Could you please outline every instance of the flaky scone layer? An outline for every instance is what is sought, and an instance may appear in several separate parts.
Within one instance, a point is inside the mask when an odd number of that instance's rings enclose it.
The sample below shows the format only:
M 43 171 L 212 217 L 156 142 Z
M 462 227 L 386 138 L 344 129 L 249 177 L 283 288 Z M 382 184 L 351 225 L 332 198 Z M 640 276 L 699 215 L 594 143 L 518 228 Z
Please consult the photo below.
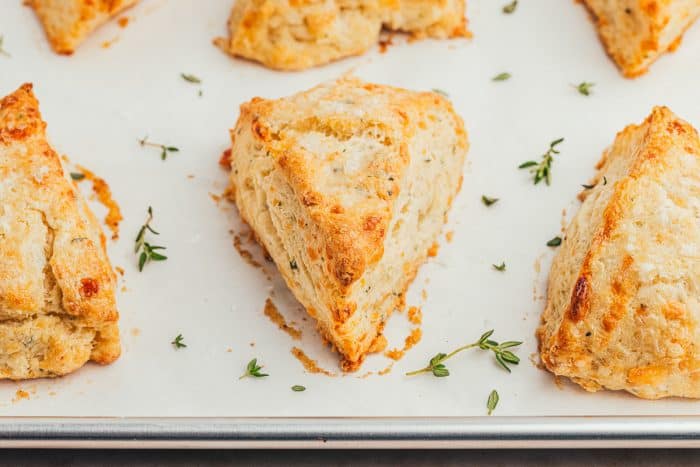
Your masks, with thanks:
M 547 304 L 538 333 L 542 360 L 547 368 L 557 375 L 567 376 L 589 391 L 601 389 L 626 390 L 640 397 L 653 399 L 667 396 L 700 397 L 700 235 L 700 140 L 696 131 L 666 108 L 655 108 L 642 125 L 630 125 L 619 134 L 601 161 L 594 188 L 585 192 L 585 200 L 569 227 L 550 271 Z
M 0 101 L 0 378 L 21 379 L 62 375 L 75 370 L 89 360 L 104 364 L 114 361 L 121 354 L 117 324 L 118 316 L 115 300 L 115 277 L 105 251 L 105 239 L 94 217 L 72 183 L 66 179 L 58 156 L 46 141 L 45 126 L 30 84 L 26 84 Z
M 683 34 L 700 15 L 700 0 L 583 0 L 595 18 L 600 36 L 609 54 L 615 61 L 624 75 L 631 78 L 645 73 L 650 65 L 663 53 L 674 50 L 680 43 Z
M 320 330 L 343 356 L 345 370 L 356 369 L 370 350 L 380 348 L 382 327 L 391 312 L 403 303 L 406 290 L 436 239 L 446 218 L 447 210 L 461 183 L 464 158 L 468 146 L 463 124 L 446 99 L 434 93 L 421 93 L 344 78 L 283 99 L 273 100 L 255 99 L 243 105 L 236 127 L 232 130 L 231 177 L 236 203 L 242 216 L 270 254 L 293 293 L 317 321 Z
M 62 54 L 72 54 L 90 33 L 106 22 L 112 17 L 127 8 L 135 4 L 140 0 L 25 0 L 25 4 L 34 9 L 44 28 L 47 37 L 55 52 Z

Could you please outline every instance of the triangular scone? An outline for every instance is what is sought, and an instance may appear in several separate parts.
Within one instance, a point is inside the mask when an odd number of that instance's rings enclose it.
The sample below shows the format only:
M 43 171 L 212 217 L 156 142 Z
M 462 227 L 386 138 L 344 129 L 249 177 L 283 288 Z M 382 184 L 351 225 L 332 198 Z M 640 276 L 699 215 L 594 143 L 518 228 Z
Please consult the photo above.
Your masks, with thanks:
M 381 332 L 392 310 L 403 305 L 406 289 L 435 243 L 453 198 L 461 186 L 463 164 L 468 145 L 462 120 L 457 116 L 448 100 L 435 93 L 412 91 L 365 83 L 350 76 L 277 101 L 257 98 L 243 105 L 236 127 L 232 130 L 231 177 L 236 203 L 242 216 L 274 260 L 292 292 L 316 321 L 321 332 L 342 353 L 344 370 L 355 370 L 368 352 L 380 350 L 385 342 Z
M 216 38 L 214 43 L 229 54 L 257 61 L 271 68 L 283 70 L 299 70 L 331 62 L 338 59 L 363 53 L 378 42 L 382 25 L 390 29 L 411 33 L 415 37 L 453 38 L 467 36 L 464 0 L 313 0 L 300 2 L 293 0 L 236 0 L 228 21 L 229 38 Z
M 137 3 L 140 0 L 25 0 L 25 4 L 34 9 L 55 52 L 62 54 L 72 54 L 90 33 L 121 11 Z
M 665 52 L 674 50 L 680 43 L 683 33 L 700 15 L 700 0 L 583 0 L 596 19 L 599 34 L 609 54 L 615 60 L 625 77 L 636 77 L 646 72 L 649 65 Z
M 104 364 L 112 362 L 120 355 L 119 333 L 117 326 L 118 314 L 115 302 L 115 277 L 105 251 L 105 238 L 84 201 L 71 182 L 65 178 L 59 158 L 46 141 L 45 128 L 30 84 L 26 84 L 0 101 L 0 378 L 22 379 L 63 375 L 77 369 L 89 360 Z
M 667 396 L 700 397 L 700 140 L 696 131 L 666 108 L 655 108 L 642 125 L 632 125 L 621 131 L 600 162 L 594 188 L 587 190 L 580 210 L 570 224 L 550 272 L 547 303 L 538 333 L 542 362 L 555 374 L 569 377 L 589 391 L 601 389 L 626 390 L 640 397 L 653 399 Z

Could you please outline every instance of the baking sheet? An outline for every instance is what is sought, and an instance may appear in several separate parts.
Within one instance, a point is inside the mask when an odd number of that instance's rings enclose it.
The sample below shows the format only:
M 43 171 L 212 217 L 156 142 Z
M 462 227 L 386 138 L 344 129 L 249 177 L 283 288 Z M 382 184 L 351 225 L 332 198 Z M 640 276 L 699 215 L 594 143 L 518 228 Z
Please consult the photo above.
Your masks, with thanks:
M 0 384 L 0 417 L 159 417 L 269 417 L 484 417 L 488 392 L 497 388 L 501 398 L 494 417 L 700 415 L 698 402 L 680 400 L 644 401 L 619 393 L 589 394 L 568 383 L 558 384 L 529 360 L 537 348 L 534 333 L 543 306 L 545 277 L 554 251 L 545 245 L 577 209 L 576 194 L 591 177 L 600 154 L 626 124 L 642 121 L 656 103 L 665 105 L 696 126 L 700 126 L 700 26 L 691 27 L 677 52 L 662 57 L 645 77 L 623 80 L 603 51 L 586 11 L 577 3 L 558 0 L 522 1 L 513 15 L 501 14 L 501 1 L 471 0 L 467 8 L 473 40 L 407 42 L 399 36 L 386 53 L 373 52 L 306 72 L 281 73 L 225 56 L 210 41 L 223 33 L 231 1 L 144 0 L 124 15 L 130 19 L 126 29 L 111 23 L 98 31 L 71 58 L 53 55 L 32 12 L 18 1 L 4 0 L 0 9 L 0 29 L 9 58 L 0 56 L 0 95 L 8 94 L 25 81 L 33 82 L 54 149 L 106 179 L 124 214 L 119 241 L 108 243 L 113 264 L 125 269 L 119 300 L 124 351 L 119 361 L 107 367 L 90 366 L 62 379 Z M 231 231 L 244 232 L 233 206 L 212 199 L 226 188 L 226 175 L 216 164 L 238 115 L 238 105 L 254 96 L 277 97 L 300 91 L 350 71 L 367 80 L 415 89 L 443 89 L 465 120 L 471 143 L 462 191 L 455 201 L 445 231 L 455 231 L 452 243 L 442 239 L 439 255 L 422 268 L 406 301 L 423 309 L 422 340 L 385 376 L 365 375 L 386 368 L 391 361 L 381 355 L 370 357 L 358 373 L 335 377 L 307 373 L 289 351 L 297 345 L 324 368 L 337 372 L 337 356 L 321 344 L 311 322 L 285 289 L 273 267 L 265 266 L 269 274 L 246 263 L 233 247 Z M 449 362 L 450 378 L 405 377 L 404 372 L 422 367 L 432 355 L 472 341 L 491 327 L 497 340 L 523 339 L 522 363 L 508 375 L 485 353 L 471 350 Z M 168 261 L 137 270 L 132 242 L 149 205 L 153 206 L 159 243 L 167 246 Z M 539 157 L 556 138 L 565 137 L 554 163 L 552 186 L 534 185 L 519 163 Z M 264 302 L 271 294 L 281 313 L 304 331 L 301 343 L 293 340 L 262 314 Z M 390 347 L 400 347 L 410 327 L 405 314 L 392 317 L 387 331 Z M 248 361 L 256 356 L 271 376 L 262 380 L 238 379 Z M 150 140 L 181 148 L 162 162 L 156 149 L 140 148 L 138 140 L 147 134 Z M 572 86 L 584 80 L 596 83 L 591 97 L 580 96 Z M 179 73 L 193 73 L 202 79 L 201 86 L 183 81 Z M 181 332 L 188 348 L 176 351 L 170 343 Z M 488 209 L 479 199 L 483 193 L 502 200 Z M 509 81 L 495 83 L 491 78 L 504 70 L 513 74 Z M 496 272 L 490 264 L 506 261 L 507 272 Z M 305 393 L 291 392 L 294 384 L 306 385 Z M 29 398 L 18 397 L 18 390 L 27 391 Z

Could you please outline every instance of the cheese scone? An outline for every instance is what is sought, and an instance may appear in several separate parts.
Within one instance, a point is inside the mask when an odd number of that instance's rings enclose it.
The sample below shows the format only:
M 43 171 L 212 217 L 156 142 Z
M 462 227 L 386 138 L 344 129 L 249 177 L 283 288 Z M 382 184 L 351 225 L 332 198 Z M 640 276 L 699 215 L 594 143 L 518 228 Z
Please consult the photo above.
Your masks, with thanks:
M 680 43 L 683 34 L 700 15 L 700 0 L 583 0 L 596 20 L 599 34 L 608 52 L 626 77 L 636 77 L 646 72 L 649 65 L 665 52 L 674 50 Z
M 669 396 L 700 398 L 700 140 L 696 131 L 665 107 L 655 108 L 642 125 L 631 125 L 618 134 L 613 144 L 604 154 L 592 189 L 585 191 L 581 208 L 567 229 L 563 242 L 550 271 L 547 302 L 538 334 L 542 361 L 552 373 L 568 377 L 590 392 L 601 389 L 624 390 L 643 398 L 653 399 Z
M 25 4 L 34 9 L 44 28 L 47 37 L 55 52 L 62 54 L 72 54 L 91 32 L 120 12 L 138 2 L 140 0 L 25 0 Z
M 231 189 L 243 220 L 247 222 L 271 257 L 294 295 L 315 319 L 322 334 L 342 353 L 344 371 L 356 370 L 368 352 L 381 350 L 386 342 L 381 333 L 392 310 L 403 305 L 406 290 L 429 252 L 435 254 L 435 241 L 445 221 L 450 204 L 461 186 L 463 165 L 468 145 L 463 123 L 447 99 L 430 92 L 419 93 L 391 87 L 365 83 L 355 78 L 347 77 L 277 101 L 258 98 L 242 105 L 239 119 L 231 134 Z
M 0 101 L 0 379 L 22 379 L 59 376 L 74 371 L 90 360 L 103 364 L 113 362 L 120 354 L 119 330 L 117 326 L 118 314 L 115 302 L 115 276 L 105 252 L 105 239 L 94 217 L 72 183 L 65 177 L 59 157 L 46 141 L 45 128 L 30 84 L 26 84 Z
M 450 38 L 467 36 L 465 13 L 465 0 L 236 0 L 228 21 L 229 38 L 215 38 L 215 44 L 229 54 L 257 61 L 270 68 L 282 70 L 300 70 L 327 63 L 345 57 L 361 54 L 378 42 L 382 26 L 410 33 L 416 37 Z

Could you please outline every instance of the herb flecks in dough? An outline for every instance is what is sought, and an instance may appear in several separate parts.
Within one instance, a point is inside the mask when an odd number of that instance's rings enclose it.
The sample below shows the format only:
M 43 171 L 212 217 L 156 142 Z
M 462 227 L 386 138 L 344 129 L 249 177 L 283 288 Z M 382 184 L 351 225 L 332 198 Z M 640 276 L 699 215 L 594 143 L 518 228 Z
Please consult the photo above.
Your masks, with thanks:
M 179 148 L 162 144 L 150 142 L 148 140 L 148 136 L 146 136 L 138 141 L 141 146 L 155 147 L 161 149 L 161 159 L 166 161 L 168 153 L 179 152 Z
M 531 173 L 533 174 L 533 179 L 535 186 L 543 180 L 549 186 L 551 182 L 551 167 L 553 160 L 553 155 L 561 153 L 556 147 L 564 141 L 564 137 L 559 139 L 552 141 L 548 150 L 542 157 L 542 161 L 538 162 L 531 160 L 523 163 L 517 168 L 522 169 L 529 168 Z
M 427 366 L 421 369 L 406 373 L 407 376 L 412 376 L 424 373 L 431 373 L 437 377 L 446 377 L 451 374 L 444 364 L 444 362 L 462 351 L 474 348 L 493 352 L 495 359 L 500 366 L 510 373 L 511 371 L 509 365 L 515 365 L 519 363 L 520 359 L 510 349 L 521 345 L 522 341 L 510 341 L 499 343 L 488 338 L 495 332 L 490 330 L 481 335 L 477 341 L 458 348 L 448 354 L 440 353 L 431 358 Z
M 144 266 L 151 261 L 164 261 L 168 257 L 158 253 L 158 250 L 163 250 L 167 247 L 153 245 L 145 241 L 146 233 L 150 232 L 155 235 L 159 235 L 160 234 L 149 225 L 153 218 L 153 211 L 149 205 L 147 219 L 138 232 L 135 242 L 135 253 L 140 255 L 138 263 L 139 271 L 143 271 Z

